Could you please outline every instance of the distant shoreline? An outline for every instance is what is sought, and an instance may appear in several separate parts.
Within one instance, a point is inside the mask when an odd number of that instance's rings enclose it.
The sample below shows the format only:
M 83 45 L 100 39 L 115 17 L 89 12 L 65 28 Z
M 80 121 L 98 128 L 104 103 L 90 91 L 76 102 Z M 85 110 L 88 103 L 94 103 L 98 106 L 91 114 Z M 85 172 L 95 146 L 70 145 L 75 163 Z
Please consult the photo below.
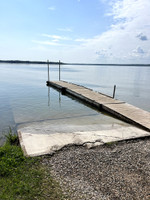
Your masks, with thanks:
M 19 64 L 49 64 L 47 63 L 52 64 L 59 64 L 59 62 L 53 62 L 39 61 L 29 61 L 15 60 L 0 60 L 0 63 L 6 63 Z
M 99 64 L 85 63 L 70 63 L 56 62 L 48 61 L 50 62 L 44 61 L 30 61 L 14 60 L 0 60 L 0 63 L 4 63 L 19 64 L 54 64 L 59 65 L 57 64 L 66 65 L 88 65 L 103 66 L 148 66 L 149 68 L 150 64 L 102 64 L 104 63 Z

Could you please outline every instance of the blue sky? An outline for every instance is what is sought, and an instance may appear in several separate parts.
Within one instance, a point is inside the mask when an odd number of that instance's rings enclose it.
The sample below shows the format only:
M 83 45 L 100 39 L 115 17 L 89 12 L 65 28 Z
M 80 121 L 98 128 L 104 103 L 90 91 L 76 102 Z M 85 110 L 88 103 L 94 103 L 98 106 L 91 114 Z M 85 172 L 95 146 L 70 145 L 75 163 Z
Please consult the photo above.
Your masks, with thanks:
M 42 60 L 46 60 L 68 62 L 97 63 L 150 63 L 150 0 L 4 0 L 0 0 L 0 59 Z

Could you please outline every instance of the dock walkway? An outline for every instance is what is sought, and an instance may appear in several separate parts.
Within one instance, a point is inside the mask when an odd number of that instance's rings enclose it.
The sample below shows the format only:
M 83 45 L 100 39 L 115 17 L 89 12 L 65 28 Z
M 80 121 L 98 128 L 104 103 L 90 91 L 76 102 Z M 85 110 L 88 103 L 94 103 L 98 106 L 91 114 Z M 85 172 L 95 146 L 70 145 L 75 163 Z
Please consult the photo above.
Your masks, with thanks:
M 144 129 L 145 130 L 150 132 L 150 112 L 148 112 L 136 107 L 125 102 L 114 99 L 111 97 L 101 93 L 92 90 L 83 86 L 78 85 L 71 83 L 70 83 L 63 81 L 47 81 L 47 85 L 55 88 L 58 89 L 64 93 L 69 94 L 97 108 L 97 109 L 106 111 L 116 117 L 123 120 L 136 125 Z

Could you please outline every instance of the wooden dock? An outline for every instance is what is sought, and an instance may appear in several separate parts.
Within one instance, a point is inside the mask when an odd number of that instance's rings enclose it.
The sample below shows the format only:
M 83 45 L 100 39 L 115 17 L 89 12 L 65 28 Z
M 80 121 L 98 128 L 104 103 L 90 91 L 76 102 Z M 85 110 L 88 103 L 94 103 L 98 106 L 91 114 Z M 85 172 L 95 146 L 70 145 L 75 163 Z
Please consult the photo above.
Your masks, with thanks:
M 85 87 L 71 83 L 70 83 L 63 81 L 47 81 L 47 86 L 50 86 L 59 90 L 64 94 L 68 94 L 73 96 L 80 100 L 89 104 L 95 107 L 99 110 L 103 110 L 106 111 L 116 117 L 125 121 L 136 125 L 140 127 L 145 130 L 150 132 L 150 112 L 148 112 L 136 107 L 125 102 L 114 99 L 111 97 L 101 93 L 97 92 Z

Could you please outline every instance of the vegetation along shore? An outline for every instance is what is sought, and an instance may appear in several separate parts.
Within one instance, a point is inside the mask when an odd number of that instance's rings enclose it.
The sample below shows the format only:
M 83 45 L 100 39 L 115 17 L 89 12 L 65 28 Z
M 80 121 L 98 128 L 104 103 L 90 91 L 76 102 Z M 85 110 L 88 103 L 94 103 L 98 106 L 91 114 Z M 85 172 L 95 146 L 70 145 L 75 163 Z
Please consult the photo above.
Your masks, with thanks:
M 33 158 L 26 157 L 25 158 L 19 145 L 18 137 L 10 132 L 7 136 L 6 142 L 0 149 L 0 199 L 4 200 L 9 199 L 13 200 L 20 199 L 18 200 L 27 199 L 32 200 L 36 199 L 41 200 L 65 200 L 91 200 L 89 199 L 98 200 L 124 200 L 128 199 L 145 200 L 150 200 L 150 141 L 149 137 L 141 139 L 111 143 L 90 149 L 82 146 L 68 146 L 54 154 Z
M 63 194 L 61 189 L 58 183 L 52 178 L 51 174 L 50 169 L 42 164 L 42 157 L 30 158 L 24 157 L 23 153 L 19 144 L 18 137 L 10 132 L 7 136 L 6 143 L 0 147 L 0 200 L 28 200 L 32 200 L 36 199 L 41 200 L 62 200 L 68 198 Z

